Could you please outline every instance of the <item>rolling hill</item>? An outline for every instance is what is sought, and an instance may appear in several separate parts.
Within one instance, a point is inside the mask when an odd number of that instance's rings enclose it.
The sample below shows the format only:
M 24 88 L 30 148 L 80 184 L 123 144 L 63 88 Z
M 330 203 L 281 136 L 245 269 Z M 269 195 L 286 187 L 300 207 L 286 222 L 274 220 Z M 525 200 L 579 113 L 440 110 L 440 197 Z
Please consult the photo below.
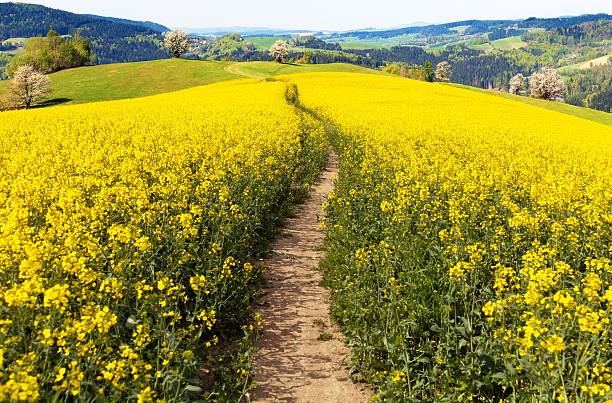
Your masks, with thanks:
M 389 30 L 361 31 L 353 31 L 338 33 L 331 35 L 332 38 L 354 37 L 362 39 L 390 38 L 402 35 L 418 34 L 428 36 L 453 34 L 460 30 L 462 34 L 480 34 L 498 30 L 510 31 L 516 27 L 526 32 L 533 29 L 540 28 L 549 29 L 566 27 L 587 22 L 591 22 L 601 20 L 612 20 L 612 15 L 602 13 L 571 17 L 545 18 L 530 18 L 523 20 L 473 20 L 459 21 L 448 23 L 414 27 L 409 27 Z
M 143 97 L 157 94 L 166 93 L 213 83 L 246 77 L 267 78 L 282 74 L 317 72 L 356 72 L 378 74 L 385 74 L 378 71 L 349 64 L 338 63 L 321 65 L 280 64 L 271 62 L 234 63 L 230 62 L 175 59 L 162 59 L 152 61 L 89 66 L 65 70 L 50 75 L 53 93 L 46 105 L 73 104 Z M 0 95 L 4 91 L 7 81 L 0 81 Z
M 179 90 L 242 77 L 224 69 L 232 63 L 212 61 L 200 61 L 177 59 L 162 59 L 153 61 L 100 65 L 64 70 L 50 75 L 53 93 L 48 103 L 53 104 L 71 104 L 142 97 Z M 6 82 L 0 82 L 0 92 L 2 92 Z
M 337 72 L 388 75 L 380 71 L 350 64 L 338 63 L 314 65 L 282 64 L 271 62 L 250 62 L 238 63 L 215 61 L 204 61 L 177 59 L 164 59 L 152 61 L 91 66 L 65 70 L 50 75 L 53 93 L 46 105 L 73 104 L 143 97 L 195 87 L 228 80 L 239 79 L 244 77 L 266 79 L 286 74 Z M 513 95 L 497 91 L 493 91 L 457 84 L 449 85 L 505 98 L 612 126 L 612 114 L 566 104 Z M 0 95 L 3 91 L 8 81 L 0 81 Z

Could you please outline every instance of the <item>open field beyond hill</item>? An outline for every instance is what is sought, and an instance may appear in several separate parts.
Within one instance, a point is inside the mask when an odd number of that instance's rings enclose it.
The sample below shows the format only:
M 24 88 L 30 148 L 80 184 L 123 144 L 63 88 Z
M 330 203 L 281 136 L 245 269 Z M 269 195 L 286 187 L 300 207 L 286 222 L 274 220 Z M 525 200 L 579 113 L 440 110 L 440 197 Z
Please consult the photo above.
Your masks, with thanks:
M 603 65 L 611 61 L 612 61 L 612 54 L 607 55 L 603 56 L 597 58 L 578 63 L 558 68 L 557 71 L 561 73 L 568 73 L 574 70 L 583 70 L 588 69 L 594 66 L 598 66 Z
M 268 51 L 275 42 L 279 40 L 289 40 L 292 38 L 288 36 L 251 36 L 245 38 L 245 41 L 253 44 L 257 50 Z

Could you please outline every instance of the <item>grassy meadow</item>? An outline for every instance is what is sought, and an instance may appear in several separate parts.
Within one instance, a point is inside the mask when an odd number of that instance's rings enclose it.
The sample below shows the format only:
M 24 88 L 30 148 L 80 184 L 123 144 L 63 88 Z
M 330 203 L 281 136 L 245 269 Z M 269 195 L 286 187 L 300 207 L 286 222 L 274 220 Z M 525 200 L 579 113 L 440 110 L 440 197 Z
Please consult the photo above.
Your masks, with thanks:
M 557 71 L 562 74 L 570 72 L 576 70 L 583 70 L 591 68 L 592 66 L 596 66 L 603 65 L 612 61 L 612 53 L 611 55 L 607 55 L 596 58 L 582 62 L 562 67 L 558 68 Z
M 50 75 L 51 82 L 50 86 L 53 91 L 50 103 L 81 103 L 141 97 L 179 90 L 238 78 L 235 74 L 226 71 L 225 68 L 231 63 L 211 61 L 200 61 L 176 59 L 163 59 L 154 61 L 90 66 L 65 70 Z M 0 82 L 0 92 L 6 83 Z
M 273 44 L 278 40 L 288 40 L 292 38 L 288 36 L 248 36 L 243 39 L 247 42 L 251 42 L 255 46 L 256 50 L 268 51 Z
M 527 43 L 522 40 L 520 36 L 514 36 L 492 41 L 491 44 L 495 50 L 496 49 L 506 51 L 517 49 L 527 46 Z

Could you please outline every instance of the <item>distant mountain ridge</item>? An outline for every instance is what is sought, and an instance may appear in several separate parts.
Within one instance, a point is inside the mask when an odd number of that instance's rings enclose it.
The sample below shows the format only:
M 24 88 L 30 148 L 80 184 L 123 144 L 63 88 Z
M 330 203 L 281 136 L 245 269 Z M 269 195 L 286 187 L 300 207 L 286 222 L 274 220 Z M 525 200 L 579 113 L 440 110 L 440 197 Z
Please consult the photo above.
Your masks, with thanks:
M 495 29 L 506 29 L 515 26 L 522 29 L 533 28 L 542 28 L 547 29 L 558 28 L 562 28 L 586 22 L 591 22 L 599 20 L 612 20 L 612 15 L 602 13 L 598 14 L 587 14 L 579 16 L 574 16 L 551 18 L 538 18 L 534 17 L 525 19 L 507 20 L 470 20 L 458 21 L 440 24 L 434 24 L 422 26 L 415 26 L 383 30 L 356 30 L 338 33 L 331 36 L 336 38 L 347 37 L 356 37 L 362 39 L 387 38 L 402 35 L 410 34 L 439 35 L 450 34 L 452 28 L 467 26 L 469 27 L 466 31 L 467 34 L 474 34 L 483 33 Z
M 289 29 L 282 29 L 262 27 L 231 26 L 230 26 L 225 27 L 210 27 L 206 28 L 182 27 L 178 28 L 189 34 L 207 36 L 221 36 L 233 33 L 239 33 L 243 35 L 253 36 L 257 35 L 268 36 L 286 35 L 297 34 L 316 33 L 319 31 L 315 31 L 298 29 L 293 30 Z

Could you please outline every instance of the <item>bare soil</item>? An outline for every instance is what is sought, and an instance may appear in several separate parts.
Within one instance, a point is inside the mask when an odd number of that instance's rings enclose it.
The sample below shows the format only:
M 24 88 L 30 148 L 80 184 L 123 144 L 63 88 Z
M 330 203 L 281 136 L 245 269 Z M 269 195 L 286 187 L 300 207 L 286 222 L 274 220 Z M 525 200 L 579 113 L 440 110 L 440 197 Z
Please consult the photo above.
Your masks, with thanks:
M 261 311 L 266 323 L 263 333 L 258 342 L 254 363 L 256 387 L 251 396 L 253 402 L 366 402 L 371 394 L 364 386 L 352 382 L 343 364 L 348 358 L 349 351 L 342 341 L 342 335 L 330 318 L 330 292 L 320 285 L 322 275 L 316 269 L 322 256 L 323 231 L 319 228 L 319 218 L 323 216 L 322 204 L 333 187 L 338 168 L 337 156 L 330 151 L 329 159 L 319 184 L 313 187 L 309 198 L 304 204 L 297 206 L 295 217 L 288 220 L 282 234 L 273 244 L 274 255 L 262 263 L 268 268 Z

